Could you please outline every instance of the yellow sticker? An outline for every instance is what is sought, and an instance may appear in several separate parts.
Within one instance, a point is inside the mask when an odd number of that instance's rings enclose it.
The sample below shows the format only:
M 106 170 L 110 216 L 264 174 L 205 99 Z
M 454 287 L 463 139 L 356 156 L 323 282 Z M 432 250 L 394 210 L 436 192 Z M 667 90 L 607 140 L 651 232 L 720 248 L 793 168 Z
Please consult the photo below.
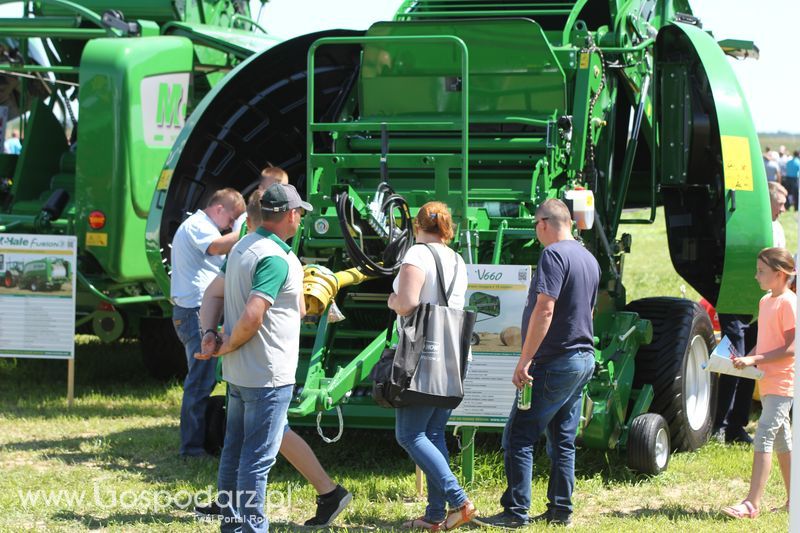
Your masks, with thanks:
M 159 178 L 156 189 L 159 190 L 166 190 L 171 180 L 172 175 L 174 171 L 170 169 L 166 169 L 162 171 L 162 172 Z
M 94 246 L 107 247 L 107 233 L 86 233 L 86 246 Z
M 580 55 L 579 66 L 582 70 L 588 68 L 589 64 L 589 54 L 587 53 L 581 53 Z
M 722 155 L 724 170 L 725 188 L 735 190 L 753 191 L 753 177 L 751 157 L 749 141 L 748 137 L 722 135 L 721 139 Z

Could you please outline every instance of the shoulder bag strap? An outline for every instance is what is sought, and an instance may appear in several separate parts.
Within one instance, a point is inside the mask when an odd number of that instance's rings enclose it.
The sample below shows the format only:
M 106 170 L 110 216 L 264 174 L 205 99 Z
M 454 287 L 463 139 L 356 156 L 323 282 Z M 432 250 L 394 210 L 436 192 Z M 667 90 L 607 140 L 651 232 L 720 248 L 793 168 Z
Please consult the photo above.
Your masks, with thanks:
M 429 249 L 435 260 L 437 275 L 437 282 L 439 301 L 439 305 L 447 307 L 448 305 L 448 294 L 445 293 L 444 286 L 444 281 L 443 268 L 439 256 L 434 247 L 426 243 L 423 244 Z
M 390 347 L 397 317 L 395 310 L 390 310 L 389 317 L 389 321 L 387 327 L 386 339 L 385 344 L 386 347 Z
M 449 302 L 449 299 L 453 292 L 455 285 L 458 273 L 460 255 L 453 250 L 455 257 L 455 264 L 453 278 L 449 287 L 446 294 L 447 301 Z

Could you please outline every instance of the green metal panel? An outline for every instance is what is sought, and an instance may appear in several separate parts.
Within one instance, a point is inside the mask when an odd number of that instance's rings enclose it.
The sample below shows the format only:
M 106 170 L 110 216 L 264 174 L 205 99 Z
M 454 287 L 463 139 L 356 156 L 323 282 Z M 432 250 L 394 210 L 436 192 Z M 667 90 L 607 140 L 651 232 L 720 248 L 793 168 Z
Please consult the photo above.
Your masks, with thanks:
M 530 19 L 419 22 L 413 24 L 384 22 L 373 25 L 366 34 L 371 37 L 391 36 L 451 35 L 462 39 L 470 52 L 470 89 L 469 98 L 470 116 L 478 120 L 481 115 L 494 116 L 497 123 L 509 116 L 532 117 L 550 117 L 555 110 L 564 110 L 566 106 L 566 90 L 564 73 L 538 24 Z M 458 116 L 461 110 L 460 70 L 461 66 L 459 50 L 453 44 L 377 42 L 366 45 L 364 49 L 361 76 L 362 117 L 412 117 L 430 113 Z
M 725 186 L 725 245 L 724 264 L 716 307 L 719 312 L 751 314 L 756 311 L 758 300 L 763 294 L 754 279 L 756 255 L 759 251 L 772 243 L 770 212 L 766 178 L 758 139 L 747 102 L 727 57 L 714 39 L 706 32 L 694 26 L 676 23 L 670 31 L 680 31 L 688 38 L 701 61 L 707 76 L 719 131 L 712 130 L 712 135 L 719 135 Z
M 660 146 L 661 178 L 662 184 L 676 184 L 685 183 L 689 161 L 690 132 L 692 123 L 692 115 L 689 100 L 690 89 L 688 68 L 684 63 L 658 65 L 662 72 L 659 104 L 662 112 L 662 122 L 660 126 L 661 140 Z
M 175 6 L 176 2 L 172 0 L 80 0 L 75 2 L 97 13 L 102 13 L 107 10 L 113 9 L 122 12 L 127 20 L 141 18 L 159 21 L 176 20 L 178 15 Z M 73 11 L 49 2 L 37 3 L 34 13 L 38 16 L 57 16 L 69 14 L 73 14 Z
M 142 39 L 98 39 L 88 43 L 82 59 L 80 75 L 80 140 L 78 144 L 76 180 L 79 209 L 76 224 L 79 235 L 90 234 L 81 242 L 115 281 L 145 280 L 153 277 L 146 259 L 144 244 L 145 221 L 158 177 L 171 147 L 183 125 L 188 97 L 190 73 L 192 68 L 192 45 L 189 40 L 177 37 L 159 37 Z M 87 220 L 89 213 L 96 209 L 103 211 L 107 217 L 106 226 L 97 232 L 89 230 Z
M 28 125 L 28 132 L 16 168 L 12 193 L 17 202 L 30 201 L 34 200 L 41 208 L 40 196 L 50 189 L 50 181 L 53 175 L 58 172 L 61 155 L 67 148 L 67 142 L 61 125 L 53 114 L 50 108 L 41 101 L 37 100 L 33 103 Z

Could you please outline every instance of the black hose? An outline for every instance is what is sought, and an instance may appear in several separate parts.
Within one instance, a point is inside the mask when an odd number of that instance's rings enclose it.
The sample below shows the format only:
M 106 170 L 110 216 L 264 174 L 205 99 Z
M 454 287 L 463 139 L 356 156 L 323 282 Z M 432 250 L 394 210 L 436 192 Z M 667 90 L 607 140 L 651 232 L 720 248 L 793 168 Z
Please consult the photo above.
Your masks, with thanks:
M 386 216 L 389 228 L 389 240 L 384 251 L 382 262 L 375 262 L 360 248 L 351 234 L 347 216 L 350 199 L 346 192 L 339 194 L 335 200 L 336 211 L 345 246 L 346 251 L 352 262 L 361 272 L 371 277 L 384 277 L 394 275 L 399 269 L 406 251 L 412 243 L 412 221 L 408 204 L 402 196 L 395 193 L 384 181 L 378 187 L 378 191 L 387 195 L 380 209 Z M 393 213 L 397 208 L 401 212 L 401 224 L 397 228 Z

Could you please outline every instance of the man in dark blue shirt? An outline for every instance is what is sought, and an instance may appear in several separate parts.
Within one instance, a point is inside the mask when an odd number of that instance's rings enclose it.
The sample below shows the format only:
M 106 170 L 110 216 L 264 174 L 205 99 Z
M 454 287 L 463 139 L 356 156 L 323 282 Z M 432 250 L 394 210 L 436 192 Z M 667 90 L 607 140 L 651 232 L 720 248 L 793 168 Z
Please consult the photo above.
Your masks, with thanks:
M 503 436 L 503 444 L 507 487 L 501 499 L 504 512 L 483 521 L 505 527 L 522 527 L 535 520 L 568 526 L 573 508 L 571 498 L 574 485 L 575 440 L 580 417 L 582 389 L 591 377 L 595 366 L 592 317 L 600 278 L 600 269 L 596 260 L 572 235 L 570 214 L 566 204 L 550 198 L 537 209 L 535 227 L 537 238 L 544 247 L 530 289 L 522 320 L 523 347 L 512 380 L 518 390 L 530 382 L 532 386 L 532 400 L 530 410 L 519 410 L 514 403 Z M 547 510 L 539 516 L 529 517 L 533 455 L 534 445 L 545 431 L 548 438 L 548 450 L 551 460 Z

